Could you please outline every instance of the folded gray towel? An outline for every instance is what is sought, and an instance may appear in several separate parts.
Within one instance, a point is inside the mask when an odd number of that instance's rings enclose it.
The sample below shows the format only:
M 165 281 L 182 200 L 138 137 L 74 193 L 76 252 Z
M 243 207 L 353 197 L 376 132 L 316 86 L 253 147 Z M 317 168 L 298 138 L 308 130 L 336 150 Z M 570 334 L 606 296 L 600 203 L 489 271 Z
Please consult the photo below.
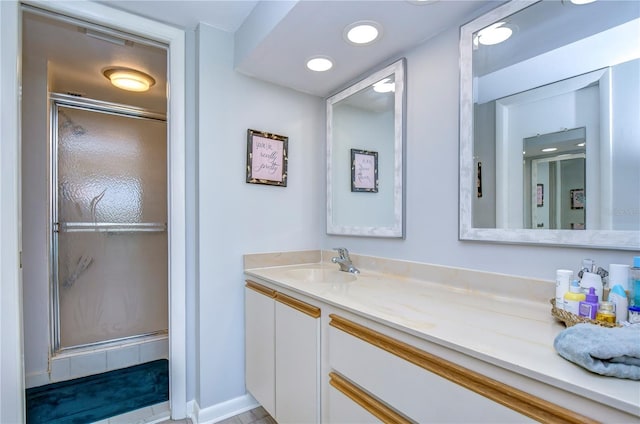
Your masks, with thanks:
M 640 380 L 640 326 L 634 326 L 615 328 L 608 328 L 586 323 L 581 323 L 561 331 L 554 341 L 554 348 L 562 357 L 583 367 L 592 372 L 603 375 L 636 380 Z

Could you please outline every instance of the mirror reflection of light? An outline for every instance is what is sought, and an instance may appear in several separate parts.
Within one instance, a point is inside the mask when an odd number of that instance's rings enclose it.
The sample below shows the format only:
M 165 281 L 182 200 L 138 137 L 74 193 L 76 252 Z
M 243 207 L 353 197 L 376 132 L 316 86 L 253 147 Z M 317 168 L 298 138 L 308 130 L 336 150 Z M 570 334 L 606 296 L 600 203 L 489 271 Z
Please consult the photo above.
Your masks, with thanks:
M 578 147 L 583 147 L 587 144 L 585 142 L 582 142 L 575 145 Z
M 373 85 L 373 90 L 379 93 L 382 93 L 395 92 L 395 83 L 390 80 L 389 78 L 386 78 L 374 84 Z
M 478 46 L 478 44 L 487 45 L 493 45 L 498 44 L 505 41 L 512 36 L 513 30 L 507 26 L 505 22 L 498 22 L 487 27 L 479 31 L 475 37 L 473 41 L 474 45 Z
M 553 152 L 558 150 L 558 149 L 554 147 L 549 147 L 551 148 L 545 148 L 540 151 L 544 152 Z

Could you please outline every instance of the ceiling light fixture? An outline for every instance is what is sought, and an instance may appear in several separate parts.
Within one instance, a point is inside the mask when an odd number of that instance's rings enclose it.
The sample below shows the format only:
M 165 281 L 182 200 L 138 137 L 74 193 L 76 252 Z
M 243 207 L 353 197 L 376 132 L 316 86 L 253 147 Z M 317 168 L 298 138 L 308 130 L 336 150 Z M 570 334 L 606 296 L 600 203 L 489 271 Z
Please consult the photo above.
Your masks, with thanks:
M 558 149 L 554 147 L 549 147 L 551 148 L 545 148 L 540 151 L 544 152 L 553 152 L 558 150 Z
M 513 30 L 511 27 L 507 26 L 505 22 L 498 22 L 487 27 L 483 29 L 478 32 L 474 39 L 474 43 L 477 47 L 479 44 L 486 45 L 494 45 L 505 41 L 512 36 Z
M 147 74 L 134 69 L 119 67 L 113 67 L 103 70 L 103 75 L 110 80 L 113 85 L 121 89 L 129 91 L 140 92 L 148 91 L 155 83 L 154 78 Z
M 597 0 L 570 0 L 571 2 L 572 3 L 576 5 L 582 5 L 591 3 Z
M 372 21 L 358 21 L 347 26 L 344 31 L 344 38 L 349 42 L 356 45 L 364 45 L 369 44 L 380 38 L 383 29 L 379 23 Z
M 333 67 L 333 62 L 330 57 L 322 56 L 316 56 L 308 60 L 306 65 L 308 69 L 318 72 L 323 72 L 328 70 Z
M 587 144 L 585 142 L 582 142 L 575 145 L 578 147 L 583 147 Z

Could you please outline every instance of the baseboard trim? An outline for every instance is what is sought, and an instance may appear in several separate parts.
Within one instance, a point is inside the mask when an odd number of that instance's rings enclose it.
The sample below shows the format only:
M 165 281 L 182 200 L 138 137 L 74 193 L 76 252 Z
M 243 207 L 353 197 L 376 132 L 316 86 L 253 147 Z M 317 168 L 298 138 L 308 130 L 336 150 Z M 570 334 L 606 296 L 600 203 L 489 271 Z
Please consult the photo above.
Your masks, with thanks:
M 259 404 L 249 393 L 203 409 L 201 409 L 196 401 L 194 401 L 192 419 L 195 424 L 211 424 L 216 423 L 225 419 L 242 413 L 255 408 L 259 406 Z

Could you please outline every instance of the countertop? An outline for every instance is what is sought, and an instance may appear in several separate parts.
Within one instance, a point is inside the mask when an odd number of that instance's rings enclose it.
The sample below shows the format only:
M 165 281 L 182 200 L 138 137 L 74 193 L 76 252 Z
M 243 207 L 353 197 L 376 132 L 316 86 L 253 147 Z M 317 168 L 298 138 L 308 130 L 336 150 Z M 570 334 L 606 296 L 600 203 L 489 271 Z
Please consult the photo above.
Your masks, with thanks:
M 551 304 L 547 301 L 556 294 L 546 284 L 542 287 L 549 292 L 544 302 L 539 295 L 520 294 L 511 287 L 508 297 L 494 289 L 487 291 L 469 284 L 448 284 L 423 278 L 362 269 L 355 282 L 334 283 L 305 281 L 290 274 L 289 270 L 311 268 L 338 269 L 336 264 L 319 262 L 302 264 L 245 268 L 245 274 L 348 311 L 423 339 L 452 349 L 492 364 L 640 417 L 640 382 L 601 376 L 590 372 L 560 357 L 553 348 L 553 340 L 565 326 L 550 315 Z M 486 273 L 481 273 L 480 284 L 488 279 Z M 509 280 L 503 275 L 495 274 L 497 280 Z M 435 279 L 439 279 L 445 274 L 439 273 Z

